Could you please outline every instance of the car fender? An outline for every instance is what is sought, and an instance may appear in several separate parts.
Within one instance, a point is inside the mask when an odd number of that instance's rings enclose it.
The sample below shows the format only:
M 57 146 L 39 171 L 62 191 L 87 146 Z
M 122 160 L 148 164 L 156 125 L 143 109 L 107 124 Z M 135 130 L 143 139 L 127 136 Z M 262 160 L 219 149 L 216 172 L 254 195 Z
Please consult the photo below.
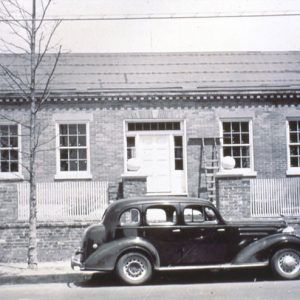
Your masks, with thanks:
M 109 242 L 101 246 L 94 252 L 88 257 L 84 263 L 84 268 L 92 270 L 105 270 L 109 271 L 114 269 L 118 258 L 123 253 L 130 250 L 137 250 L 146 252 L 153 263 L 155 269 L 160 266 L 160 261 L 158 253 L 156 249 L 152 244 L 145 240 L 139 237 L 132 237 L 130 238 L 124 238 Z
M 240 251 L 234 259 L 233 258 L 232 264 L 239 264 L 255 262 L 257 261 L 256 255 L 261 252 L 265 250 L 267 250 L 274 247 L 275 246 L 279 246 L 287 244 L 291 244 L 296 245 L 300 250 L 300 237 L 294 235 L 288 234 L 284 234 L 280 233 L 278 234 L 272 235 L 258 240 L 250 244 Z

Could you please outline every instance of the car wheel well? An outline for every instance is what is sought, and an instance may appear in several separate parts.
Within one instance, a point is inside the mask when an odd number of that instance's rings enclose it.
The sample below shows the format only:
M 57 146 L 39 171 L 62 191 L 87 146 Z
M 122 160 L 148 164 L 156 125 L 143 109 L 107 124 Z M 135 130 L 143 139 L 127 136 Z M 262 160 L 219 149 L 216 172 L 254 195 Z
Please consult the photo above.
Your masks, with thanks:
M 269 252 L 269 259 L 271 260 L 272 258 L 275 254 L 277 252 L 280 250 L 285 249 L 292 249 L 296 251 L 300 251 L 299 245 L 292 243 L 285 243 L 277 245 L 276 246 L 272 248 L 271 252 Z
M 134 252 L 137 253 L 141 254 L 147 257 L 152 265 L 152 266 L 156 263 L 153 260 L 153 258 L 148 251 L 142 248 L 129 248 L 125 250 L 119 254 L 116 260 L 115 266 L 116 266 L 120 258 L 124 255 L 128 253 Z

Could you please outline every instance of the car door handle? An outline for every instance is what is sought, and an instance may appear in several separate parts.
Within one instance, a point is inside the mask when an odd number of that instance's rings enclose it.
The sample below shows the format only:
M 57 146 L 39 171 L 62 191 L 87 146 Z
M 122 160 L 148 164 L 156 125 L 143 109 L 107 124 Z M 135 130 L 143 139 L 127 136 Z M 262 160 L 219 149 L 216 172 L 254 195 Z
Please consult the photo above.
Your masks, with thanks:
M 177 233 L 182 231 L 179 229 L 173 229 L 172 232 Z
M 216 230 L 219 232 L 225 232 L 225 229 L 224 228 L 220 228 Z

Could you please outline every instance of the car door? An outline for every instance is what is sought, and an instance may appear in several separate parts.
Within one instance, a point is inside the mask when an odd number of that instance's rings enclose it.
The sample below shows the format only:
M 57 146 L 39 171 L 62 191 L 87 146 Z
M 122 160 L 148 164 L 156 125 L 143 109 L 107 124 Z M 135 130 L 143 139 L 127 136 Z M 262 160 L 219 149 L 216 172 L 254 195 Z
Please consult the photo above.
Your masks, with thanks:
M 230 262 L 232 258 L 233 243 L 236 244 L 234 241 L 234 237 L 231 236 L 232 232 L 218 217 L 214 210 L 210 207 L 203 205 L 191 205 L 181 204 L 182 219 L 181 234 L 183 244 L 182 253 L 181 265 L 197 265 L 218 264 Z
M 182 244 L 180 232 L 180 226 L 178 225 L 179 205 L 175 204 L 150 204 L 144 206 L 143 210 L 144 212 L 144 216 L 143 237 L 155 247 L 158 252 L 160 258 L 160 262 L 161 266 L 168 266 L 179 265 L 181 258 L 181 254 Z

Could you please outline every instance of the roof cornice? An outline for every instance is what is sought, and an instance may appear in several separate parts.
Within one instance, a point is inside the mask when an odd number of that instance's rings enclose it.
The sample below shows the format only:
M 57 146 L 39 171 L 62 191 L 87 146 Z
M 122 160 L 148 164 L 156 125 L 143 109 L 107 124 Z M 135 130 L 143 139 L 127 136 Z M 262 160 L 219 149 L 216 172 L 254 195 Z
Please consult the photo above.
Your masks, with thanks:
M 70 92 L 60 93 L 51 93 L 47 100 L 49 102 L 89 102 L 112 101 L 170 101 L 174 100 L 193 101 L 220 100 L 280 100 L 293 100 L 300 99 L 300 89 L 290 90 L 270 90 L 254 91 L 250 90 L 246 91 L 173 91 L 142 91 L 126 92 L 122 91 L 118 92 L 90 92 L 74 93 Z M 0 103 L 25 103 L 29 101 L 20 95 L 8 94 L 2 95 L 0 93 Z

